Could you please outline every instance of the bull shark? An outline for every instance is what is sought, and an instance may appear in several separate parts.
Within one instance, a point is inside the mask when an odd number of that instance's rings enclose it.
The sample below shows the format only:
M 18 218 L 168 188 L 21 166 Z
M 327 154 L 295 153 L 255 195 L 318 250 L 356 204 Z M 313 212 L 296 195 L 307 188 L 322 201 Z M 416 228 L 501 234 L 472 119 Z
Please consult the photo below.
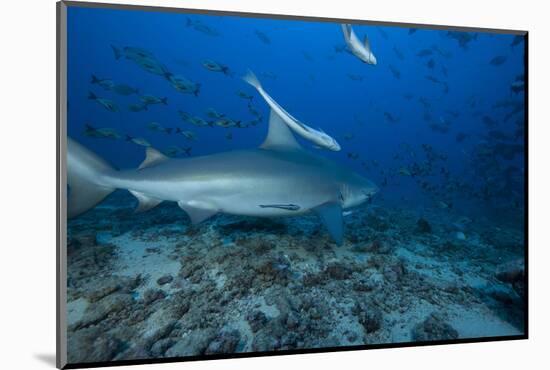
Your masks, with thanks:
M 350 52 L 366 64 L 375 65 L 377 64 L 377 60 L 371 49 L 370 43 L 366 35 L 362 44 L 358 37 L 357 37 L 350 24 L 341 24 L 342 29 L 344 36 L 345 42 Z
M 126 189 L 137 198 L 139 203 L 136 211 L 147 211 L 163 201 L 175 201 L 187 214 L 195 225 L 219 213 L 239 215 L 265 217 L 302 215 L 311 212 L 317 213 L 335 242 L 339 245 L 343 243 L 343 210 L 357 206 L 369 200 L 379 190 L 374 183 L 334 162 L 303 149 L 279 115 L 271 110 L 267 137 L 259 147 L 254 149 L 223 152 L 215 154 L 184 159 L 170 159 L 152 147 L 146 147 L 146 158 L 137 169 L 118 171 L 97 155 L 69 137 L 67 147 L 67 178 L 69 189 L 67 212 L 68 218 L 73 218 L 91 209 L 116 189 Z

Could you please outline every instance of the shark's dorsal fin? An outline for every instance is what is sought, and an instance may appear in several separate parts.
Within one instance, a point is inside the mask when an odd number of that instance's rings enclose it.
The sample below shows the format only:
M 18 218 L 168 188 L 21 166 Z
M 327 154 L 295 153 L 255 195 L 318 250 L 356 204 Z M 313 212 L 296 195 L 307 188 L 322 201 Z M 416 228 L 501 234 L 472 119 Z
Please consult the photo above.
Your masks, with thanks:
M 272 109 L 270 113 L 268 132 L 267 136 L 263 143 L 260 146 L 260 148 L 267 149 L 301 149 L 300 144 L 296 140 L 290 129 L 277 113 Z
M 370 47 L 370 43 L 367 35 L 365 35 L 364 38 L 364 45 L 366 49 L 370 51 L 371 50 Z
M 163 154 L 159 151 L 151 147 L 147 147 L 146 150 L 146 157 L 143 162 L 142 162 L 138 168 L 139 169 L 141 169 L 149 167 L 165 161 L 169 159 L 168 157 Z

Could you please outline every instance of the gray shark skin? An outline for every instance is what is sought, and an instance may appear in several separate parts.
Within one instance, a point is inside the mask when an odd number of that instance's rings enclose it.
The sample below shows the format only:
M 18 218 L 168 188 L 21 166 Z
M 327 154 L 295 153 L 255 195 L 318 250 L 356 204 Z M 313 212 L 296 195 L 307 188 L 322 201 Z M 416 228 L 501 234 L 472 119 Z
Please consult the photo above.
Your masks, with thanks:
M 360 205 L 370 199 L 379 190 L 372 182 L 332 161 L 305 151 L 297 142 L 289 129 L 277 114 L 271 111 L 268 134 L 263 144 L 257 149 L 224 152 L 212 155 L 182 159 L 170 159 L 152 148 L 147 148 L 146 157 L 138 169 L 117 171 L 96 155 L 68 137 L 68 175 L 69 195 L 67 211 L 69 218 L 76 217 L 96 205 L 115 189 L 127 189 L 139 200 L 137 211 L 144 211 L 152 208 L 163 201 L 174 201 L 188 214 L 193 223 L 198 223 L 218 213 L 261 217 L 294 216 L 314 211 L 318 214 L 336 243 L 341 244 L 343 240 L 343 223 L 342 210 Z

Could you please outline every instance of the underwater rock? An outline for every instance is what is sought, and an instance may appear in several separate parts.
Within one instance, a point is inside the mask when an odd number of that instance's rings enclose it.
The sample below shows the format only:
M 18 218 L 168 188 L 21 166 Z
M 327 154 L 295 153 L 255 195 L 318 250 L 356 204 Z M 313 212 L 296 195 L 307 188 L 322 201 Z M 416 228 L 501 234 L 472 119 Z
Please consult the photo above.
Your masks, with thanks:
M 264 327 L 268 320 L 267 316 L 261 311 L 252 311 L 247 314 L 245 319 L 246 319 L 253 333 L 255 333 L 263 327 Z
M 68 329 L 73 331 L 81 328 L 85 328 L 99 323 L 107 318 L 110 314 L 114 314 L 133 304 L 133 300 L 130 294 L 119 293 L 115 293 L 105 297 L 93 305 L 88 306 L 81 320 L 77 322 Z
M 166 295 L 164 291 L 159 289 L 149 289 L 144 292 L 143 296 L 143 300 L 146 305 L 148 305 L 158 300 L 163 300 L 166 296 Z
M 497 279 L 503 282 L 511 284 L 513 289 L 519 296 L 523 298 L 525 293 L 524 280 L 524 264 L 523 259 L 517 259 L 498 266 L 495 275 Z
M 355 306 L 352 309 L 352 313 L 357 316 L 359 322 L 363 327 L 366 334 L 372 333 L 377 331 L 381 328 L 383 319 L 382 311 L 379 308 L 368 302 L 356 302 Z
M 379 239 L 374 239 L 370 245 L 370 251 L 374 253 L 383 254 L 387 254 L 391 252 L 392 248 L 392 247 L 389 243 Z
M 384 278 L 393 283 L 400 281 L 403 275 L 406 274 L 406 269 L 403 263 L 399 262 L 400 263 L 390 265 L 384 267 L 383 274 Z
M 89 299 L 90 302 L 95 302 L 115 292 L 122 292 L 129 293 L 141 283 L 141 276 L 139 275 L 134 278 L 114 276 L 107 276 L 109 277 L 94 280 L 88 287 L 88 293 L 85 293 L 85 297 Z
M 303 285 L 306 287 L 310 287 L 319 285 L 324 284 L 326 280 L 326 276 L 322 274 L 312 273 L 306 273 L 303 277 Z
M 157 280 L 157 284 L 162 286 L 163 285 L 170 283 L 173 281 L 173 276 L 168 274 L 163 276 L 158 279 Z
M 417 222 L 417 226 L 416 231 L 419 233 L 430 233 L 433 231 L 432 230 L 431 226 L 427 220 L 423 218 L 419 218 Z
M 100 231 L 102 232 L 100 232 L 96 233 L 95 237 L 95 241 L 97 245 L 105 245 L 110 243 L 113 237 L 112 233 Z
M 102 332 L 100 328 L 96 327 L 91 327 L 71 333 L 71 339 L 68 343 L 68 358 L 69 362 L 90 362 L 111 361 L 123 348 L 123 342 L 117 338 Z
M 233 330 L 229 331 L 223 331 L 211 342 L 209 344 L 205 351 L 205 354 L 218 354 L 222 353 L 224 354 L 231 353 L 235 352 L 240 341 L 241 336 L 239 330 Z
M 281 347 L 281 342 L 279 338 L 274 336 L 273 334 L 267 331 L 260 331 L 254 338 L 252 344 L 252 351 L 272 351 L 277 349 Z
M 201 329 L 195 330 L 189 333 L 183 338 L 179 340 L 165 352 L 165 356 L 169 357 L 192 356 L 203 355 L 209 345 L 216 336 L 216 331 L 212 328 L 207 328 L 205 329 Z
M 335 262 L 330 264 L 325 268 L 324 273 L 327 274 L 330 279 L 341 280 L 348 279 L 351 275 L 353 272 L 350 268 L 343 263 L 339 262 Z
M 458 339 L 458 333 L 451 325 L 447 324 L 439 314 L 432 313 L 421 323 L 416 325 L 412 330 L 411 336 L 414 341 L 424 341 L 447 340 Z
M 462 231 L 458 231 L 454 233 L 454 236 L 457 240 L 464 241 L 466 240 L 466 236 Z
M 175 344 L 176 341 L 172 338 L 163 338 L 153 344 L 149 352 L 152 357 L 159 357 L 163 356 L 166 351 Z

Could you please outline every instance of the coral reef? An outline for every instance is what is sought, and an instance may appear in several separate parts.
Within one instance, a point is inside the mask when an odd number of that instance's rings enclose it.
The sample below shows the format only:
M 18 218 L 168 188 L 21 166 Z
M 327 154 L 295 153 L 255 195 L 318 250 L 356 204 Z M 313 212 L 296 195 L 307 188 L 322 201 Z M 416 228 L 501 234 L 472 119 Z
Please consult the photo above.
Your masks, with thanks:
M 144 214 L 133 214 L 131 196 L 116 191 L 103 204 L 68 224 L 68 353 L 70 362 L 85 362 L 264 351 L 495 336 L 521 334 L 523 330 L 523 230 L 497 228 L 483 221 L 469 223 L 462 231 L 468 237 L 459 241 L 447 227 L 460 216 L 439 209 L 423 210 L 422 218 L 415 211 L 372 206 L 359 210 L 346 218 L 345 243 L 339 247 L 334 244 L 314 216 L 268 220 L 221 215 L 193 227 L 174 204 L 163 204 Z

